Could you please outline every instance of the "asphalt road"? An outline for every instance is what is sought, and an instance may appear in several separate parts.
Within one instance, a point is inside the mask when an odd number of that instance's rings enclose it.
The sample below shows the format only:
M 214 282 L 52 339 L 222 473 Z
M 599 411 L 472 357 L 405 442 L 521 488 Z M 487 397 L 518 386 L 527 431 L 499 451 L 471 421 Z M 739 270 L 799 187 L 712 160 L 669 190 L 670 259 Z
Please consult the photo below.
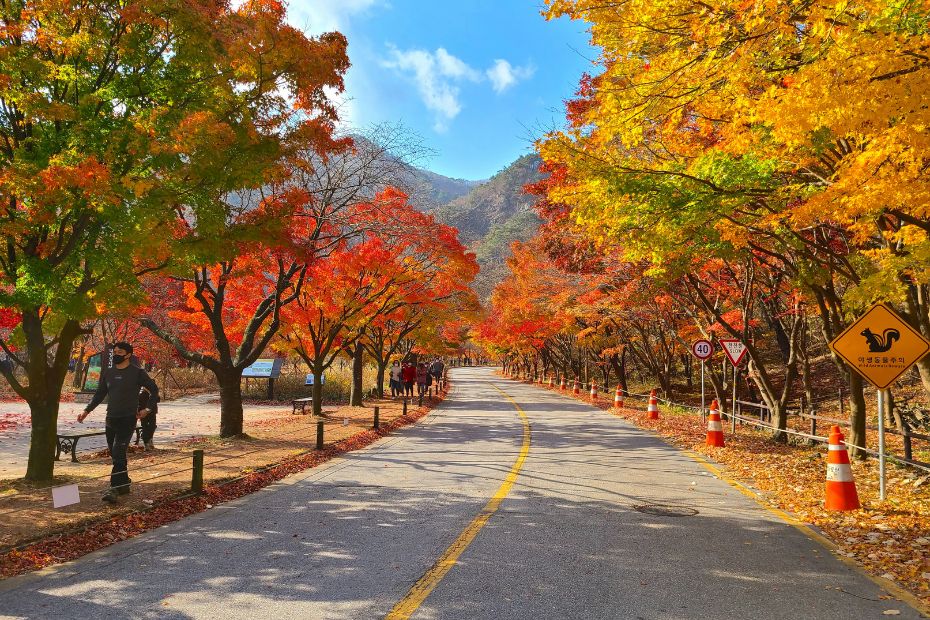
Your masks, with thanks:
M 455 369 L 453 395 L 430 416 L 369 448 L 292 477 L 256 493 L 54 569 L 0 582 L 0 618 L 43 618 L 382 618 L 396 605 L 482 512 L 513 468 L 524 441 L 524 422 L 500 387 L 524 409 L 532 429 L 529 452 L 507 496 L 415 612 L 413 618 L 617 619 L 622 618 L 879 618 L 887 610 L 900 610 L 900 618 L 921 617 L 902 602 L 880 599 L 884 594 L 873 582 L 831 556 L 824 548 L 712 475 L 687 456 L 617 418 L 557 394 L 496 378 L 489 369 Z

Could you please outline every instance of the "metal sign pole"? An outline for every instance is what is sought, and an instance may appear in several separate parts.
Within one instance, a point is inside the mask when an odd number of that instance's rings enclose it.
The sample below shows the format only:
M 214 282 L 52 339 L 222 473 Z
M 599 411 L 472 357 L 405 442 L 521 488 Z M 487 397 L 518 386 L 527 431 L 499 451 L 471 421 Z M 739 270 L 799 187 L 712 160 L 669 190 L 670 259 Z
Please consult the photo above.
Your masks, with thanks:
M 731 419 L 731 432 L 734 433 L 736 432 L 736 411 L 737 389 L 736 383 L 737 381 L 737 367 L 734 363 L 733 368 L 733 395 L 731 407 L 731 413 L 732 411 Z
M 878 403 L 878 430 L 879 468 L 879 481 L 880 501 L 886 500 L 886 480 L 885 457 L 884 424 L 886 401 L 885 395 L 885 390 L 879 389 L 877 393 Z
M 701 359 L 701 410 L 702 422 L 706 421 L 705 394 L 705 361 Z

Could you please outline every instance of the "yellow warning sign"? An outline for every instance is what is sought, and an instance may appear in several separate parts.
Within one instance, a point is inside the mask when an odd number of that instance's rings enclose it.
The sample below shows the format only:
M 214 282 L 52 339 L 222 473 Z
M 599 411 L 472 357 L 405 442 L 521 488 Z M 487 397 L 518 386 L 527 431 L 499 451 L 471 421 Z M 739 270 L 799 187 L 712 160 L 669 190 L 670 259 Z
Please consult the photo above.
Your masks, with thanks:
M 930 351 L 930 343 L 921 333 L 914 329 L 885 304 L 879 302 L 870 309 L 830 343 L 830 347 L 855 370 L 879 389 L 885 389 Z

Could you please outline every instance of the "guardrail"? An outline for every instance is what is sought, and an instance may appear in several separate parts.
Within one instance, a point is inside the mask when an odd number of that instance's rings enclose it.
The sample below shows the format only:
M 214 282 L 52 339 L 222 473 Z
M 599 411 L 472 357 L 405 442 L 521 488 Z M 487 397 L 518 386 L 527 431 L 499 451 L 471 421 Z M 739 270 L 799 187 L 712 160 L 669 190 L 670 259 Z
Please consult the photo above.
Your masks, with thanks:
M 773 431 L 777 430 L 772 423 L 771 409 L 765 403 L 737 400 L 735 404 L 736 411 L 732 414 L 722 413 L 723 418 L 731 420 L 735 428 L 736 422 L 753 425 Z M 885 451 L 885 458 L 903 465 L 930 472 L 930 463 L 913 459 L 913 440 L 930 442 L 930 435 L 912 432 L 905 424 L 904 430 L 884 428 L 885 433 L 902 437 L 904 453 L 903 458 Z M 800 405 L 787 407 L 789 419 L 793 416 L 810 422 L 810 433 L 801 432 L 793 429 L 786 429 L 782 432 L 822 443 L 828 443 L 828 437 L 817 435 L 817 423 L 821 422 L 845 426 L 851 426 L 849 421 L 804 412 Z M 700 413 L 703 420 L 707 413 L 701 407 L 673 401 L 657 395 L 657 400 L 665 404 Z M 880 456 L 878 451 L 844 441 L 845 445 L 861 450 L 874 456 Z M 647 401 L 651 396 L 623 390 L 623 396 Z M 759 410 L 758 419 L 746 417 L 743 413 L 743 406 Z M 836 400 L 831 396 L 812 400 L 812 404 L 820 404 Z M 582 390 L 586 393 L 594 382 L 585 381 L 579 383 Z M 538 375 L 534 377 L 526 377 L 522 380 L 535 382 L 539 379 Z M 611 388 L 598 384 L 606 392 L 612 392 Z M 867 430 L 878 430 L 876 426 L 868 425 Z M 573 387 L 574 380 L 569 380 L 569 390 Z M 842 412 L 842 391 L 839 395 Z

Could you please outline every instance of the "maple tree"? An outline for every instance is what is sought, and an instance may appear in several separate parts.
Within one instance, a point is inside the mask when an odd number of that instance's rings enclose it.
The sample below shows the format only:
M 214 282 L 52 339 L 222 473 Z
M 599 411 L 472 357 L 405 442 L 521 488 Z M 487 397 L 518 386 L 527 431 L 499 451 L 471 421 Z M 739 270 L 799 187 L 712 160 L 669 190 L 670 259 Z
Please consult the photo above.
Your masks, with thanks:
M 928 110 L 916 101 L 929 83 L 924 51 L 930 39 L 927 8 L 919 3 L 799 6 L 790 2 L 759 3 L 652 0 L 606 3 L 595 0 L 547 0 L 546 16 L 587 20 L 593 44 L 600 48 L 599 73 L 582 78 L 576 98 L 567 103 L 567 128 L 547 134 L 537 145 L 550 178 L 536 185 L 540 212 L 547 221 L 540 236 L 556 265 L 576 271 L 607 269 L 597 256 L 619 253 L 621 263 L 642 264 L 656 291 L 688 292 L 676 297 L 693 321 L 749 342 L 750 376 L 776 419 L 776 436 L 782 440 L 787 392 L 805 355 L 800 346 L 813 313 L 826 340 L 838 335 L 867 304 L 881 299 L 897 304 L 913 325 L 930 336 L 925 244 L 928 232 L 925 202 L 925 176 Z M 727 260 L 750 289 L 723 284 L 720 290 L 764 289 L 730 308 L 722 303 L 704 266 Z M 862 379 L 839 359 L 833 359 L 850 388 L 851 443 L 865 445 L 865 409 Z M 750 322 L 759 320 L 776 341 L 783 378 L 776 382 L 750 338 Z M 930 389 L 929 359 L 918 364 L 925 385 Z M 801 373 L 809 389 L 808 362 Z M 552 232 L 570 235 L 564 241 Z
M 128 309 L 143 302 L 140 276 L 209 251 L 214 230 L 224 227 L 229 206 L 222 198 L 235 189 L 261 186 L 280 158 L 282 145 L 298 137 L 303 141 L 326 142 L 337 115 L 325 89 L 340 89 L 348 63 L 345 37 L 335 32 L 311 39 L 286 23 L 284 4 L 273 0 L 249 0 L 232 6 L 223 0 L 12 0 L 0 4 L 0 229 L 6 244 L 0 264 L 0 307 L 16 312 L 21 322 L 0 345 L 11 361 L 25 369 L 25 378 L 4 364 L 2 373 L 16 392 L 29 403 L 32 419 L 32 440 L 26 478 L 45 481 L 52 477 L 59 396 L 75 339 L 87 331 L 81 324 L 107 311 Z
M 474 255 L 465 251 L 454 228 L 436 223 L 433 217 L 413 209 L 404 193 L 389 186 L 372 200 L 354 206 L 351 224 L 360 232 L 357 237 L 343 240 L 331 254 L 310 264 L 305 285 L 296 302 L 286 310 L 287 327 L 283 335 L 284 345 L 302 358 L 315 376 L 313 391 L 315 415 L 321 411 L 322 374 L 343 352 L 351 351 L 357 361 L 367 347 L 376 359 L 381 377 L 391 352 L 399 347 L 406 333 L 386 335 L 383 331 L 410 321 L 418 328 L 424 319 L 415 315 L 420 309 L 433 312 L 466 289 L 478 270 Z M 360 396 L 361 364 L 355 364 L 353 375 L 354 393 Z M 374 342 L 389 343 L 388 350 L 375 348 Z

